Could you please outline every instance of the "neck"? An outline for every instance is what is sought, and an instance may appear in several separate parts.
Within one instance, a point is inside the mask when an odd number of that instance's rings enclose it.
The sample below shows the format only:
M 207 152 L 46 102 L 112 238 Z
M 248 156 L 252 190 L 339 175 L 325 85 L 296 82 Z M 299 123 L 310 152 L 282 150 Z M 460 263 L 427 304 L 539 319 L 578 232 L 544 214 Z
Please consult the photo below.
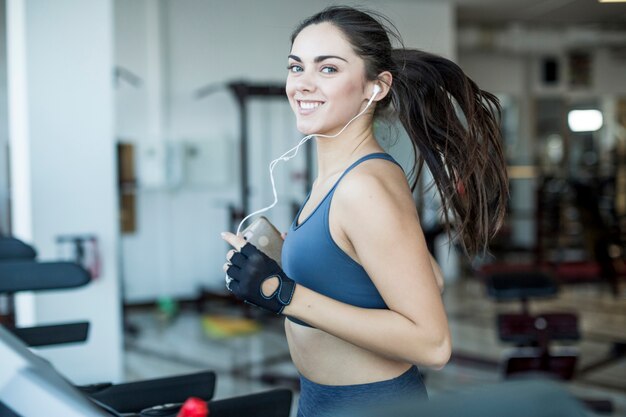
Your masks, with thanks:
M 318 180 L 323 180 L 342 172 L 353 162 L 360 157 L 366 154 L 382 151 L 375 138 L 373 132 L 373 127 L 371 123 L 364 123 L 351 125 L 340 135 L 335 138 L 316 138 L 318 173 Z

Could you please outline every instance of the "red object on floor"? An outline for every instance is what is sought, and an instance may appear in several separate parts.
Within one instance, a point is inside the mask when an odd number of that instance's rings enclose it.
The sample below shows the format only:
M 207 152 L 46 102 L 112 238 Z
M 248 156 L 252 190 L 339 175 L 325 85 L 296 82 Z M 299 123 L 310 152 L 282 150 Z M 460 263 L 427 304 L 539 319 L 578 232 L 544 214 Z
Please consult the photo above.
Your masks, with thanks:
M 177 417 L 207 417 L 209 414 L 209 410 L 206 402 L 198 398 L 195 397 L 191 397 L 186 400 L 181 409 L 177 415 Z

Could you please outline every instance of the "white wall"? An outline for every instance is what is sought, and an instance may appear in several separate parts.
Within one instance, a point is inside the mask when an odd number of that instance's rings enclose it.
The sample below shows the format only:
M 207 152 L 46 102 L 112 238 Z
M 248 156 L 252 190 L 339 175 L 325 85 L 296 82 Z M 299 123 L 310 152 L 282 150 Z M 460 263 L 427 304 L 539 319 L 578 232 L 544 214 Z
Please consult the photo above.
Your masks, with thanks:
M 103 260 L 101 277 L 81 289 L 71 290 L 18 298 L 17 314 L 20 324 L 39 324 L 86 320 L 92 324 L 87 344 L 41 349 L 39 353 L 51 361 L 65 375 L 76 383 L 122 380 L 122 348 L 120 302 L 118 276 L 118 236 L 114 132 L 112 76 L 113 58 L 113 18 L 112 3 L 108 0 L 59 0 L 52 2 L 41 0 L 8 0 L 9 30 L 9 94 L 14 234 L 37 247 L 40 260 L 51 260 L 57 258 L 56 235 L 93 233 L 98 237 Z
M 210 84 L 220 85 L 235 80 L 284 83 L 290 34 L 298 22 L 333 2 L 327 1 L 184 0 L 153 2 L 146 0 L 127 1 L 117 0 L 115 4 L 116 28 L 116 65 L 127 67 L 148 82 L 136 90 L 124 84 L 116 89 L 117 136 L 139 145 L 138 163 L 144 175 L 138 191 L 138 228 L 137 233 L 123 236 L 123 269 L 126 300 L 133 302 L 153 299 L 160 296 L 191 297 L 200 284 L 223 290 L 223 265 L 226 248 L 218 233 L 228 228 L 228 204 L 239 204 L 239 160 L 236 152 L 239 135 L 238 109 L 230 93 L 223 90 L 201 100 L 194 96 L 198 89 Z M 296 144 L 301 136 L 294 129 L 292 116 L 287 105 L 278 99 L 270 103 L 254 99 L 250 107 L 251 177 L 251 211 L 271 203 L 267 165 L 272 159 Z M 365 6 L 383 12 L 396 24 L 407 45 L 435 52 L 454 59 L 455 52 L 455 18 L 452 6 L 443 2 L 408 2 L 391 0 L 364 2 Z M 207 160 L 206 175 L 218 179 L 211 184 L 191 187 L 146 186 L 146 179 L 156 179 L 151 170 L 163 149 L 159 144 L 167 141 L 176 143 L 195 142 L 214 150 Z M 276 167 L 280 205 L 267 215 L 283 230 L 291 220 L 289 203 L 301 201 L 306 191 L 302 180 L 291 180 L 303 176 L 304 162 L 300 159 Z M 396 149 L 397 154 L 402 155 L 405 149 Z
M 484 89 L 498 93 L 505 94 L 513 94 L 518 95 L 525 90 L 524 79 L 524 57 L 508 54 L 497 54 L 486 52 L 466 52 L 461 50 L 458 55 L 459 63 L 467 74 L 480 86 Z
M 519 96 L 523 94 L 542 95 L 554 95 L 561 94 L 570 96 L 589 95 L 619 94 L 626 91 L 626 57 L 623 52 L 626 45 L 626 31 L 622 29 L 585 26 L 555 27 L 533 27 L 513 23 L 507 27 L 492 27 L 464 26 L 459 29 L 459 62 L 478 83 L 497 93 L 513 94 Z M 570 51 L 585 51 L 592 56 L 592 80 L 590 88 L 580 88 L 572 89 L 568 84 L 570 76 L 567 58 Z M 559 82 L 546 86 L 541 79 L 541 62 L 546 57 L 555 58 L 559 64 Z
M 0 234 L 9 234 L 9 181 L 8 174 L 9 170 L 8 161 L 8 131 L 7 84 L 6 29 L 6 6 L 4 0 L 0 0 Z

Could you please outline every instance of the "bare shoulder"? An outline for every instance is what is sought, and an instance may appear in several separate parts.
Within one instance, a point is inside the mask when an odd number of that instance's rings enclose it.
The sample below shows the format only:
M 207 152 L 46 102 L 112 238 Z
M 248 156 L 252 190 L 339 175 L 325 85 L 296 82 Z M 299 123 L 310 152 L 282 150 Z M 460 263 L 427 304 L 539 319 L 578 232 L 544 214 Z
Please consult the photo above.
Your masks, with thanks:
M 375 209 L 375 206 L 381 206 L 389 209 L 389 205 L 398 205 L 414 208 L 414 205 L 410 189 L 403 171 L 396 163 L 383 159 L 371 159 L 360 164 L 347 174 L 338 186 L 333 199 L 338 208 L 355 209 Z
M 336 225 L 337 229 L 358 252 L 358 243 L 364 241 L 397 242 L 399 234 L 412 240 L 419 234 L 421 229 L 414 200 L 403 170 L 396 164 L 386 160 L 377 159 L 367 161 L 361 164 L 348 173 L 337 187 L 333 200 L 333 213 L 331 217 L 332 223 Z

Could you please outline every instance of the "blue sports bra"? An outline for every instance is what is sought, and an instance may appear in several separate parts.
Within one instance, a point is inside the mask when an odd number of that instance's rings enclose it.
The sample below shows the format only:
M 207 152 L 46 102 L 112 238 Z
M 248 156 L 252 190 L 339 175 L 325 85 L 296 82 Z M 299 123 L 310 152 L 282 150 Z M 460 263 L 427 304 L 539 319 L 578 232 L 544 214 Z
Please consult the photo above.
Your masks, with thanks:
M 331 236 L 329 224 L 329 214 L 332 198 L 338 185 L 345 175 L 362 162 L 372 159 L 384 159 L 400 165 L 387 153 L 375 153 L 364 156 L 349 166 L 311 214 L 299 226 L 297 222 L 303 209 L 310 197 L 310 192 L 290 227 L 283 245 L 281 258 L 284 272 L 297 283 L 314 291 L 345 303 L 364 308 L 381 309 L 388 308 L 386 304 L 364 268 L 346 254 L 334 241 Z M 311 327 L 307 324 L 292 317 L 287 318 L 294 322 Z

